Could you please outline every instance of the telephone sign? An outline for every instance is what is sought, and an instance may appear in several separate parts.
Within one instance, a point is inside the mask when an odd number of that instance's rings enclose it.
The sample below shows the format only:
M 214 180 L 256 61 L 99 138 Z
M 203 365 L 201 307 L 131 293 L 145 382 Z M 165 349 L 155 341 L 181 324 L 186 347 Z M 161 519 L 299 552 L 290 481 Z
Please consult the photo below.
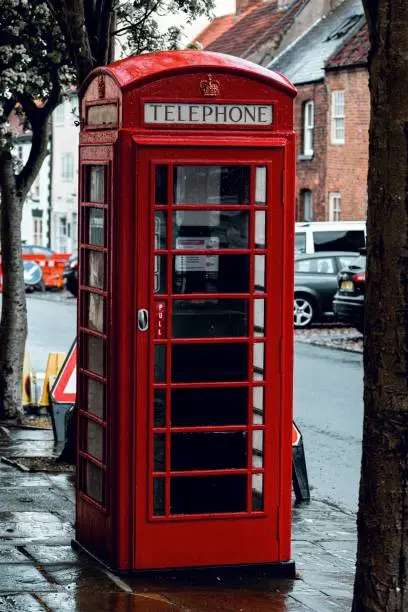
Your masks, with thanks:
M 248 62 L 221 54 L 186 50 L 131 57 L 90 73 L 82 88 L 80 149 L 80 255 L 78 357 L 78 471 L 76 541 L 117 571 L 232 565 L 261 565 L 293 577 L 294 569 L 290 551 L 292 450 L 293 264 L 295 148 L 293 128 L 293 87 L 284 77 Z

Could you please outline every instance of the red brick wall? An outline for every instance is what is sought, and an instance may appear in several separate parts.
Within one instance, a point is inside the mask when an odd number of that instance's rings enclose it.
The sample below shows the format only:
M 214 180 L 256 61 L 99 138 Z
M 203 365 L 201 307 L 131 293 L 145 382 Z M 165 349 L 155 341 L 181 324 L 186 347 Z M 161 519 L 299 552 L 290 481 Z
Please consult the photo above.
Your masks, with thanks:
M 366 220 L 367 192 L 368 146 L 370 111 L 370 104 L 367 69 L 362 68 L 325 72 L 328 92 L 329 107 L 327 115 L 327 134 L 328 138 L 327 155 L 326 196 L 327 202 L 329 192 L 339 192 L 341 196 L 341 220 Z M 331 144 L 331 92 L 336 90 L 344 90 L 345 118 L 345 144 Z M 328 217 L 328 203 L 327 205 L 327 219 Z
M 298 95 L 295 101 L 295 126 L 297 138 L 297 175 L 296 198 L 296 220 L 303 220 L 301 206 L 301 191 L 307 189 L 311 190 L 313 195 L 313 220 L 325 220 L 325 170 L 327 133 L 327 97 L 325 84 L 321 82 L 310 85 L 297 85 Z M 305 102 L 313 99 L 315 112 L 314 123 L 314 152 L 312 159 L 303 159 L 303 107 Z

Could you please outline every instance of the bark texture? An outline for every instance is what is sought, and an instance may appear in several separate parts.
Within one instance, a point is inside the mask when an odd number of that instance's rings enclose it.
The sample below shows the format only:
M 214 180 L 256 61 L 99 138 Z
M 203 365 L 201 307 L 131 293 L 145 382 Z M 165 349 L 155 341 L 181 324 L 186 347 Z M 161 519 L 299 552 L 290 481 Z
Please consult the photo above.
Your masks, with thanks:
M 60 92 L 59 84 L 56 80 L 54 88 L 46 104 L 39 109 L 31 99 L 22 95 L 18 98 L 32 127 L 32 143 L 28 160 L 18 176 L 14 172 L 12 156 L 9 149 L 0 151 L 0 172 L 1 218 L 0 228 L 3 287 L 0 329 L 0 419 L 9 419 L 20 418 L 22 411 L 21 403 L 22 377 L 25 345 L 27 334 L 27 316 L 21 245 L 21 225 L 23 204 L 47 154 L 47 145 L 49 132 L 48 125 L 50 115 L 58 103 Z
M 407 571 L 408 553 L 408 318 L 408 25 L 406 3 L 386 0 L 364 0 L 371 41 L 371 51 L 369 61 L 371 104 L 370 147 L 368 185 L 368 259 L 364 362 L 364 420 L 362 465 L 358 519 L 358 545 L 353 612 L 406 612 L 408 607 Z
M 110 55 L 111 43 L 111 21 L 113 12 L 114 0 L 48 0 L 48 4 L 53 10 L 65 39 L 68 51 L 74 66 L 79 84 L 81 84 L 90 71 L 97 66 L 107 64 Z
M 22 202 L 17 193 L 15 177 L 13 171 L 12 158 L 10 152 L 4 152 L 0 157 L 0 184 L 2 197 L 1 208 L 1 251 L 3 274 L 3 282 L 2 305 L 0 329 L 0 418 L 12 419 L 21 415 L 22 374 L 25 344 L 27 333 L 27 316 L 21 252 L 21 230 Z

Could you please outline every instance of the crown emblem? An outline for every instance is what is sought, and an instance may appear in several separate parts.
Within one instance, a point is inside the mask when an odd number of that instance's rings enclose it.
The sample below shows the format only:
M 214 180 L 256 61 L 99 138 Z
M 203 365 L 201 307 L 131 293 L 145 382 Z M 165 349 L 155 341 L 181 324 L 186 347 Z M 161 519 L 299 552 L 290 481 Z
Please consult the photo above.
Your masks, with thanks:
M 100 75 L 98 78 L 98 95 L 100 99 L 106 98 L 105 97 L 105 80 L 103 75 Z
M 203 96 L 212 97 L 216 97 L 220 95 L 220 81 L 213 79 L 211 74 L 208 74 L 208 80 L 202 80 L 200 83 L 200 89 Z

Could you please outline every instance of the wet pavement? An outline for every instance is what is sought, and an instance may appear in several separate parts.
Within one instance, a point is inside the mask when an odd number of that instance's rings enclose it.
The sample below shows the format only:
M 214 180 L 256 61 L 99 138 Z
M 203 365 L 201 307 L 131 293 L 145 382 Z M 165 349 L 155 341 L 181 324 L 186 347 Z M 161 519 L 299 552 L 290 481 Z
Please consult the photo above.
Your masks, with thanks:
M 354 514 L 322 501 L 313 501 L 307 505 L 293 507 L 293 554 L 298 574 L 297 580 L 279 580 L 259 576 L 251 577 L 240 574 L 224 576 L 215 574 L 186 579 L 173 574 L 150 576 L 115 576 L 82 553 L 71 549 L 75 516 L 73 474 L 53 474 L 21 472 L 14 466 L 0 462 L 0 612 L 29 612 L 45 611 L 60 612 L 160 612 L 165 610 L 240 612 L 321 612 L 350 610 L 352 593 L 356 539 Z M 9 437 L 0 427 L 0 456 L 10 458 L 17 456 L 55 456 L 58 450 L 54 445 L 51 431 L 9 429 Z

